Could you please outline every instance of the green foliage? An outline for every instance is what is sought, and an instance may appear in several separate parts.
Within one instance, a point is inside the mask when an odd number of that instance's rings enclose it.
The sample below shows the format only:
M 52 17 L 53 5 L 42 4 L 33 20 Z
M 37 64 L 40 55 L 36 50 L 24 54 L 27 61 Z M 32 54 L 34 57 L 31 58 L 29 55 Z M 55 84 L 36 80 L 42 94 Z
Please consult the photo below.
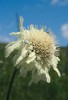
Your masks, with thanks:
M 56 73 L 57 72 L 52 71 L 54 70 L 50 71 L 51 79 L 52 77 L 51 81 L 52 82 L 48 84 L 48 83 L 41 81 L 37 84 L 32 84 L 29 88 L 28 83 L 30 79 L 30 75 L 29 74 L 31 73 L 28 74 L 26 78 L 24 78 L 20 77 L 19 72 L 19 70 L 15 78 L 12 89 L 11 93 L 10 100 L 68 100 L 68 47 L 61 47 L 60 58 L 61 61 L 59 62 L 58 67 L 62 75 L 61 78 L 58 77 Z M 6 95 L 8 88 L 11 78 L 14 68 L 12 61 L 12 55 L 7 59 L 5 59 L 4 50 L 5 52 L 5 45 L 7 44 L 0 44 L 0 61 L 4 61 L 0 63 L 0 100 L 5 100 L 6 96 Z

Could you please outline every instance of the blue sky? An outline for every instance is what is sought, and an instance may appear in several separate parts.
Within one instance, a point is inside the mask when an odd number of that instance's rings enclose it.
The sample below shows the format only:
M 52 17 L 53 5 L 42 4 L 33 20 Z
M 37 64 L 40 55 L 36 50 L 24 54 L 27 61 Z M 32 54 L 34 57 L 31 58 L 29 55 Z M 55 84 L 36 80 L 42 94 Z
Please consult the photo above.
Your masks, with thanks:
M 18 31 L 17 23 L 17 19 L 16 14 L 19 16 L 22 16 L 24 19 L 24 27 L 26 27 L 26 28 L 31 24 L 38 25 L 38 27 L 42 26 L 46 26 L 47 30 L 50 28 L 51 28 L 54 33 L 55 35 L 56 33 L 57 38 L 59 41 L 60 45 L 63 45 L 64 46 L 68 44 L 68 0 L 0 0 L 0 41 L 3 42 L 9 42 L 14 40 L 16 38 L 12 36 L 9 36 L 10 31 L 11 32 L 15 32 Z

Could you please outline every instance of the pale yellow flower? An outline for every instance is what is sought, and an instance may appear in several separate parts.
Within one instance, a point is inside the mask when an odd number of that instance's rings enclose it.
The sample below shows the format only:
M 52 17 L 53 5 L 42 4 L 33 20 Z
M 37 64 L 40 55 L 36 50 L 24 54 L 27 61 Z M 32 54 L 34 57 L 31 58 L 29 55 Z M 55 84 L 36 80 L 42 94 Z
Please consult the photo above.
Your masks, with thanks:
M 7 58 L 10 54 L 12 52 L 15 50 L 17 50 L 17 54 L 15 55 L 13 59 L 14 61 L 14 65 L 18 67 L 16 68 L 20 68 L 20 73 L 24 78 L 30 70 L 32 73 L 32 78 L 30 82 L 28 83 L 31 84 L 32 82 L 37 83 L 39 82 L 37 81 L 43 80 L 48 82 L 49 84 L 50 80 L 49 70 L 52 68 L 57 72 L 58 76 L 61 76 L 59 70 L 57 68 L 58 61 L 60 61 L 59 56 L 58 58 L 59 54 L 59 50 L 57 45 L 57 41 L 55 40 L 55 36 L 51 33 L 49 33 L 45 32 L 44 28 L 38 29 L 35 25 L 35 27 L 32 25 L 30 25 L 30 27 L 27 31 L 26 29 L 22 27 L 23 19 L 24 18 L 20 17 L 20 25 L 19 23 L 20 32 L 16 32 L 16 33 L 14 32 L 10 34 L 17 36 L 18 36 L 19 39 L 17 41 L 9 43 L 6 47 L 6 51 L 5 52 Z

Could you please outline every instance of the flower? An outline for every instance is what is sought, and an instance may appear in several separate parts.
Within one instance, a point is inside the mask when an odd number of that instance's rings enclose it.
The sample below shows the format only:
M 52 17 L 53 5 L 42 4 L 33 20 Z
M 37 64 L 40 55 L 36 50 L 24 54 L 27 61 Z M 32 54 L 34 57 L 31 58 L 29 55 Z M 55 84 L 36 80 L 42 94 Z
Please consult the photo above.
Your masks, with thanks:
M 49 70 L 52 68 L 56 71 L 59 77 L 61 76 L 61 75 L 58 69 L 57 68 L 58 61 L 60 61 L 59 56 L 58 58 L 59 54 L 59 50 L 55 36 L 52 33 L 52 32 L 47 33 L 44 29 L 45 28 L 38 29 L 36 26 L 30 25 L 30 28 L 28 29 L 24 29 L 26 28 L 22 27 L 23 22 L 23 18 L 21 16 L 20 18 L 20 22 L 19 26 L 20 32 L 14 32 L 10 34 L 13 35 L 18 36 L 18 40 L 10 43 L 6 46 L 5 54 L 7 58 L 14 50 L 17 50 L 17 52 L 13 59 L 14 63 L 14 66 L 17 66 L 17 68 L 20 68 L 20 74 L 24 77 L 26 77 L 27 74 L 30 70 L 32 73 L 32 77 L 30 83 L 29 81 L 29 85 L 33 83 L 34 81 L 34 83 L 38 83 L 38 81 L 43 80 L 48 82 L 49 83 L 50 83 L 50 79 Z

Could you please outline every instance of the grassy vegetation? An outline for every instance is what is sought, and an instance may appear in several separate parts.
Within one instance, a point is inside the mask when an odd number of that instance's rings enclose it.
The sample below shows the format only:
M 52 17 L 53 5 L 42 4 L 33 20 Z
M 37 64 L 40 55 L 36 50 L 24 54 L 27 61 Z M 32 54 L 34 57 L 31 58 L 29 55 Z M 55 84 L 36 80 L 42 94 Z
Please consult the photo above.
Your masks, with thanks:
M 41 81 L 37 84 L 32 84 L 29 88 L 28 83 L 30 79 L 30 75 L 28 74 L 26 78 L 24 78 L 20 77 L 19 72 L 20 71 L 18 71 L 14 81 L 11 93 L 10 100 L 68 100 L 68 47 L 61 47 L 60 57 L 61 61 L 59 62 L 58 67 L 62 75 L 62 76 L 60 79 L 57 75 L 53 70 L 50 71 L 51 79 L 51 83 L 48 84 L 48 83 Z M 7 59 L 5 59 L 4 51 L 5 49 L 5 45 L 7 44 L 0 44 L 0 100 L 5 100 L 7 91 L 9 84 L 14 68 L 12 61 L 12 55 Z

